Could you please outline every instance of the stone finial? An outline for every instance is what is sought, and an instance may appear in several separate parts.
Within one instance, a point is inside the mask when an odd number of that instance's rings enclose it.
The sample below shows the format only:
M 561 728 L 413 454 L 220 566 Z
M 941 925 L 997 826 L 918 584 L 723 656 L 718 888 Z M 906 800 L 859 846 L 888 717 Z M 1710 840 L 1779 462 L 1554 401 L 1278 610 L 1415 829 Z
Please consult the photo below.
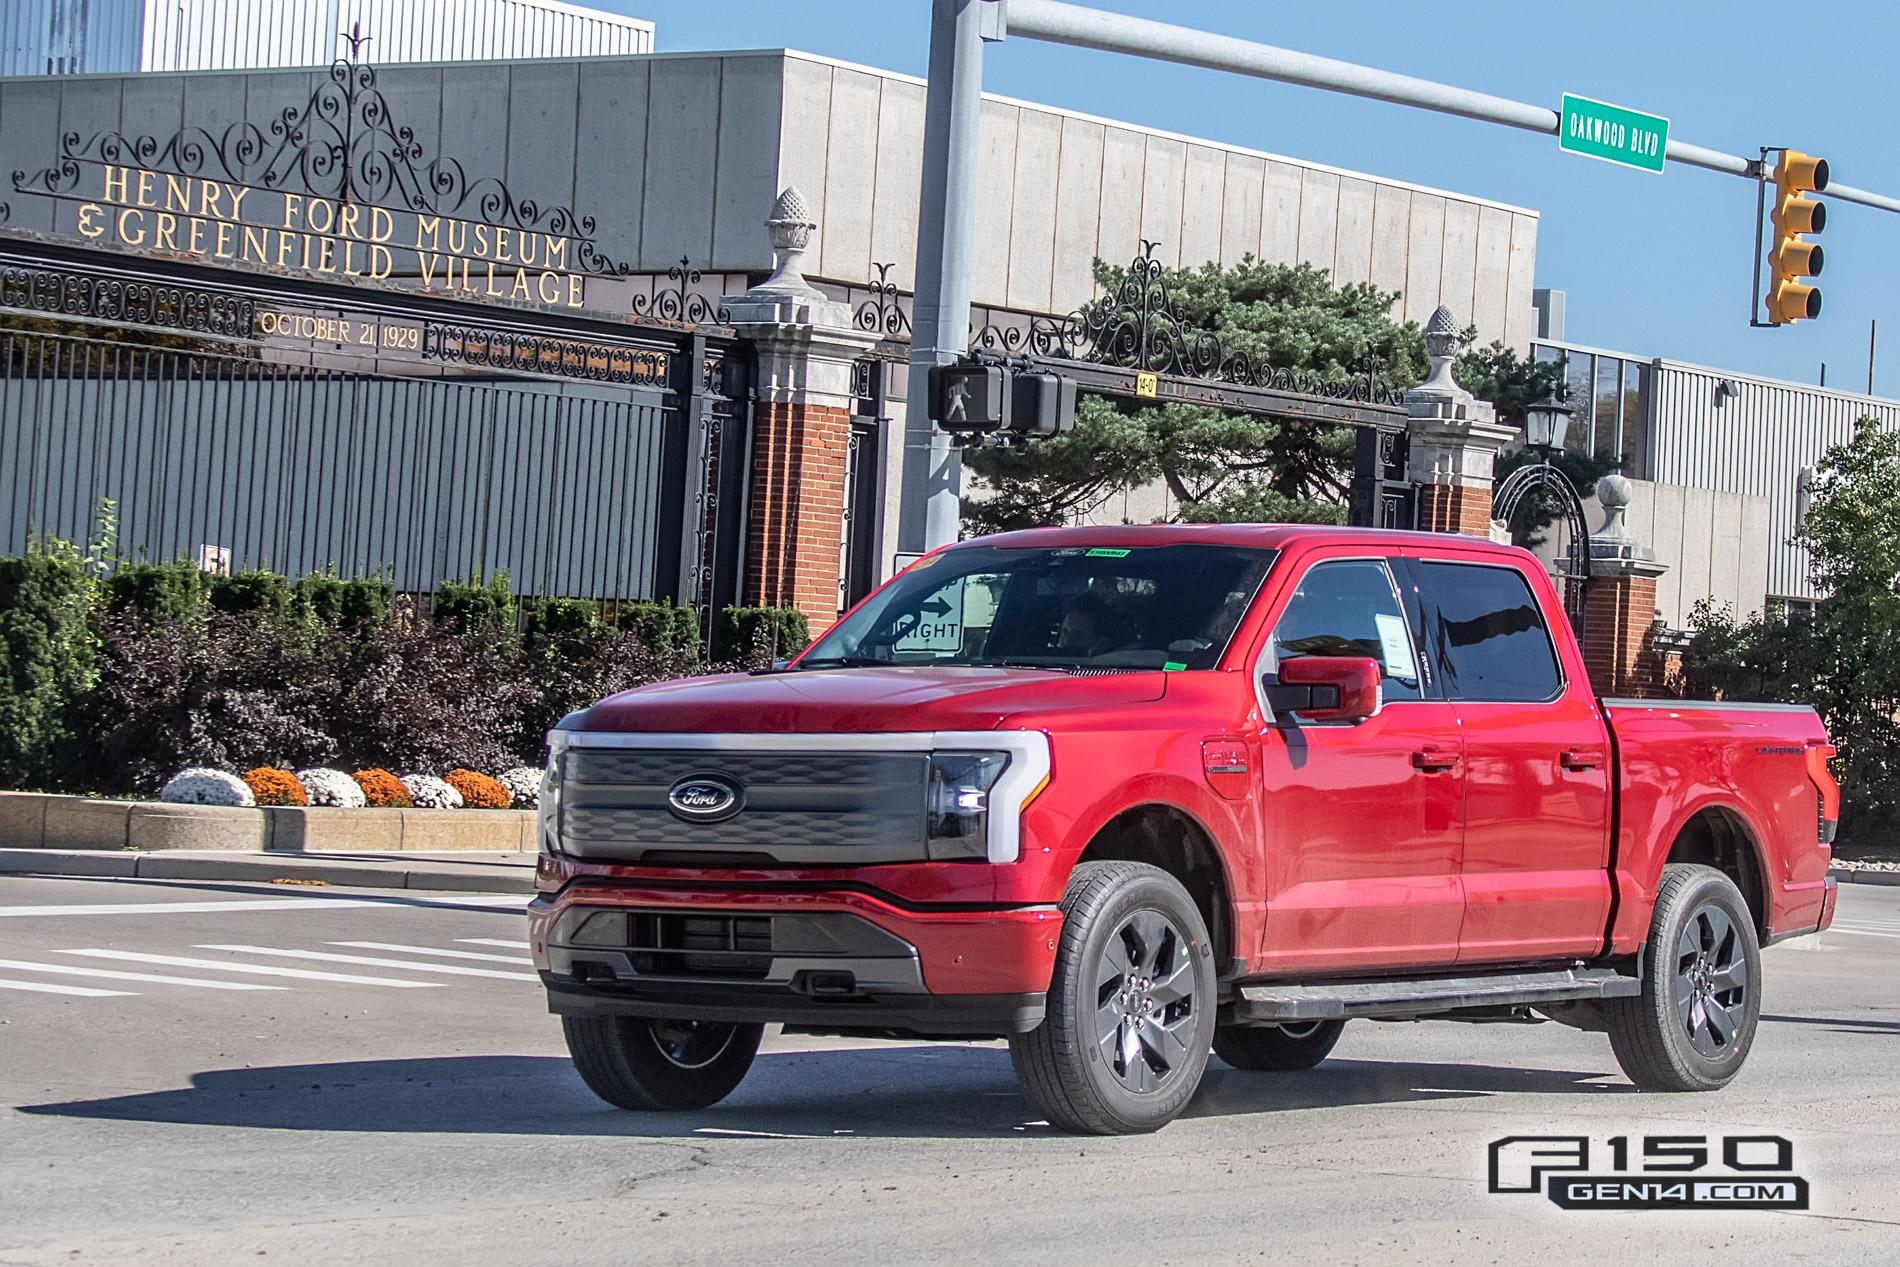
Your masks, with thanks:
M 819 292 L 804 279 L 802 272 L 802 257 L 818 224 L 811 217 L 802 194 L 796 187 L 789 186 L 780 193 L 766 224 L 774 255 L 774 272 L 754 290 L 818 297 Z
M 1440 305 L 1430 317 L 1424 331 L 1427 356 L 1434 358 L 1452 356 L 1455 352 L 1458 337 L 1461 332 L 1451 311 L 1447 306 Z
M 1596 485 L 1596 496 L 1605 513 L 1605 523 L 1595 537 L 1607 541 L 1627 541 L 1630 535 L 1624 518 L 1633 495 L 1630 481 L 1621 474 L 1611 473 L 1601 478 Z

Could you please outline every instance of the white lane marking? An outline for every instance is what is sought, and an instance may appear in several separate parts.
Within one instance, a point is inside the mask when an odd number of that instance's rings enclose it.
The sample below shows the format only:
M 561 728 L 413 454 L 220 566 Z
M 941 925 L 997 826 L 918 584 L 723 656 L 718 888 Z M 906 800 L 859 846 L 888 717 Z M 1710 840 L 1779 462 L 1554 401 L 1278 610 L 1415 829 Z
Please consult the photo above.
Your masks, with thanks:
M 70 965 L 0 959 L 0 968 L 102 979 L 108 979 L 233 991 L 279 991 L 288 987 L 245 982 L 233 982 L 81 967 Z
M 370 941 L 334 941 L 326 944 L 345 948 L 387 951 L 461 960 L 515 964 L 532 965 L 532 960 L 525 956 L 507 955 L 464 951 Z
M 135 992 L 55 985 L 37 982 L 0 979 L 0 989 L 7 989 L 85 997 L 137 997 Z
M 405 960 L 377 957 L 348 955 L 241 944 L 199 944 L 193 948 L 326 962 L 383 967 L 459 975 L 476 976 L 540 983 L 536 974 L 446 964 L 420 963 Z
M 272 965 L 258 965 L 218 960 L 138 952 L 97 949 L 69 949 L 56 952 L 102 959 L 216 970 L 246 974 L 274 976 L 396 988 L 436 988 L 440 983 L 402 980 L 311 970 L 285 968 Z
M 458 938 L 457 943 L 462 944 L 491 946 L 525 950 L 529 948 L 529 942 L 491 938 Z
M 408 907 L 453 906 L 525 910 L 527 898 L 516 895 L 475 895 L 447 893 L 438 896 L 420 897 L 360 898 L 351 897 L 238 899 L 223 901 L 204 901 L 0 906 L 0 917 L 123 915 L 198 913 L 257 910 L 302 910 L 332 908 Z
M 1900 938 L 1900 932 L 1889 932 L 1842 927 L 1836 924 L 1828 930 L 1828 932 L 1849 935 L 1870 936 L 1884 938 Z

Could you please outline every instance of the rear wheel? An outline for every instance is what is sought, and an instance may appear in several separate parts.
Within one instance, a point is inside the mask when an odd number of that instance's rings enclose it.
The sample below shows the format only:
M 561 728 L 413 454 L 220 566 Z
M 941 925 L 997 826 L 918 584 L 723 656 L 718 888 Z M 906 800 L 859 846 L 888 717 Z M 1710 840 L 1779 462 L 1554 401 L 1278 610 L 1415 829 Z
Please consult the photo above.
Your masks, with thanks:
M 732 1092 L 748 1072 L 762 1039 L 764 1026 L 627 1017 L 563 1017 L 563 1033 L 577 1069 L 586 1085 L 607 1103 L 629 1110 L 689 1110 L 710 1107 Z
M 1241 1070 L 1285 1072 L 1312 1069 L 1329 1055 L 1343 1031 L 1344 1020 L 1327 1020 L 1267 1027 L 1224 1026 L 1217 1029 L 1213 1042 L 1213 1052 L 1229 1065 Z
M 1607 1001 L 1606 1012 L 1613 1050 L 1624 1073 L 1641 1089 L 1660 1091 L 1707 1091 L 1723 1087 L 1737 1075 L 1753 1043 L 1760 1011 L 1760 958 L 1753 918 L 1740 892 L 1725 874 L 1703 865 L 1672 864 L 1665 868 L 1657 895 L 1639 995 Z
M 1076 869 L 1062 904 L 1065 918 L 1045 1020 L 1036 1030 L 1011 1037 L 1011 1059 L 1031 1101 L 1059 1128 L 1090 1134 L 1131 1134 L 1156 1130 L 1177 1116 L 1191 1099 L 1205 1071 L 1214 1027 L 1216 1000 L 1212 947 L 1201 914 L 1186 890 L 1170 874 L 1146 864 L 1119 862 L 1086 863 Z

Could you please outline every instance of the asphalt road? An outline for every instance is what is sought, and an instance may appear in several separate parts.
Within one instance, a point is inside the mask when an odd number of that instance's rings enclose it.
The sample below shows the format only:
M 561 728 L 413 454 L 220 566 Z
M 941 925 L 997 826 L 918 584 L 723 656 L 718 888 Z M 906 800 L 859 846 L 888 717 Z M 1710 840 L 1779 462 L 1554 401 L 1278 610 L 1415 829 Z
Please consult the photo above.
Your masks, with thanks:
M 1603 1037 L 1551 1026 L 1354 1023 L 1331 1061 L 1307 1075 L 1243 1074 L 1215 1064 L 1190 1115 L 1156 1136 L 1114 1140 L 1066 1138 L 1031 1120 L 1001 1046 L 847 1043 L 773 1038 L 736 1096 L 706 1113 L 636 1117 L 601 1106 L 575 1078 L 526 962 L 518 899 L 138 882 L 0 878 L 0 1263 L 1023 1263 L 1784 1261 L 1838 1264 L 1900 1260 L 1900 890 L 1845 886 L 1837 931 L 1766 951 L 1766 1019 L 1746 1073 L 1724 1093 L 1695 1096 L 1638 1095 L 1620 1078 Z M 1784 1134 L 1812 1191 L 1808 1212 L 1562 1212 L 1541 1197 L 1487 1192 L 1487 1144 L 1510 1134 L 1593 1136 L 1602 1159 L 1611 1135 Z

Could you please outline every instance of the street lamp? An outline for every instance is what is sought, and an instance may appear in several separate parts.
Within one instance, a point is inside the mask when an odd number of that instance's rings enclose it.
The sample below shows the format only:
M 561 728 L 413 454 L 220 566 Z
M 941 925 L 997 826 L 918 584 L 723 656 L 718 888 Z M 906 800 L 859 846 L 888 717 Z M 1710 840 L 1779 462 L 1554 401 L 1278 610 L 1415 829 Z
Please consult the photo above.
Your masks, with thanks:
M 1573 409 L 1553 391 L 1527 408 L 1525 416 L 1526 447 L 1549 450 L 1559 450 L 1563 448 L 1567 428 Z

